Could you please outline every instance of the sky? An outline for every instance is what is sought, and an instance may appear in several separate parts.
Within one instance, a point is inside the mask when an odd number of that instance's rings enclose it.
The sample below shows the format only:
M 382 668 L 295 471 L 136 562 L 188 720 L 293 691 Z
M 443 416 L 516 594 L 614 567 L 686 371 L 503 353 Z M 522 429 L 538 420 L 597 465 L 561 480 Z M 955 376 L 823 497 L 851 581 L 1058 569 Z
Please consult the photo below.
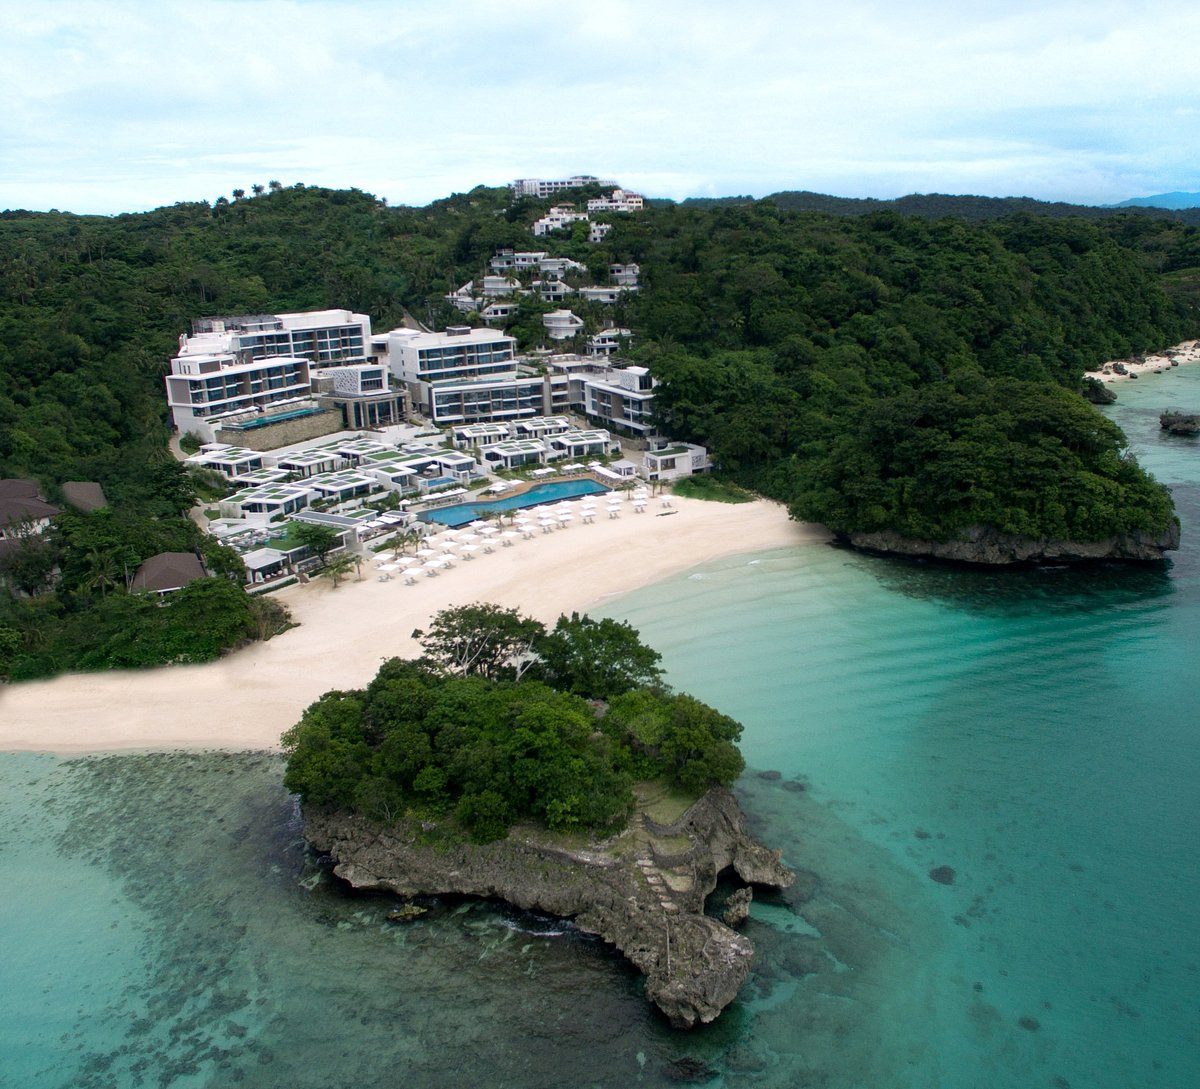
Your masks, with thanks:
M 786 189 L 885 198 L 920 192 L 967 193 L 1101 204 L 1157 193 L 1200 190 L 1200 93 L 1195 72 L 1200 6 L 1179 0 L 1037 0 L 595 0 L 145 0 L 0 0 L 0 207 L 111 214 L 218 197 L 272 181 L 365 190 L 394 204 L 418 205 L 484 184 L 592 173 L 654 197 L 764 195 Z

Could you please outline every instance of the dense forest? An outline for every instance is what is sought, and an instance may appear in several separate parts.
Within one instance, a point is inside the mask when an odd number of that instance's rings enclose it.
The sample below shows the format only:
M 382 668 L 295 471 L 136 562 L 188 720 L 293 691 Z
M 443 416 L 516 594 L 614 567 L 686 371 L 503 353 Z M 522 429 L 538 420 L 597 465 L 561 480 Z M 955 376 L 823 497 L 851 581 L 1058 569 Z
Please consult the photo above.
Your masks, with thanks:
M 533 821 L 557 832 L 620 827 L 631 810 L 633 782 L 658 778 L 697 796 L 713 784 L 731 785 L 745 766 L 736 746 L 742 725 L 690 696 L 673 692 L 660 682 L 659 653 L 642 644 L 635 629 L 615 620 L 563 615 L 551 630 L 513 610 L 479 603 L 441 612 L 423 636 L 424 657 L 415 661 L 388 659 L 365 690 L 328 692 L 308 708 L 281 742 L 288 758 L 284 784 L 309 804 L 352 809 L 389 823 L 401 817 L 450 821 L 479 842 L 500 838 L 517 821 Z
M 609 320 L 635 331 L 635 354 L 662 382 L 657 401 L 664 431 L 709 445 L 724 474 L 838 530 L 886 528 L 945 539 L 978 522 L 1016 533 L 1096 539 L 1127 529 L 1159 530 L 1173 518 L 1169 496 L 1128 459 L 1121 435 L 1077 396 L 1086 368 L 1163 346 L 1200 333 L 1200 232 L 1183 213 L 1040 214 L 1024 209 L 979 219 L 980 198 L 928 198 L 921 215 L 886 209 L 811 211 L 782 195 L 763 201 L 676 205 L 652 201 L 641 214 L 611 217 L 614 229 L 598 246 L 588 243 L 584 225 L 534 241 L 529 225 L 554 202 L 512 198 L 507 189 L 480 188 L 419 208 L 391 207 L 366 193 L 272 184 L 218 199 L 109 218 L 14 211 L 0 213 L 0 477 L 31 477 L 55 503 L 64 480 L 97 480 L 111 505 L 48 537 L 48 550 L 5 560 L 0 629 L 0 673 L 38 644 L 61 648 L 15 670 L 30 675 L 83 665 L 70 622 L 124 591 L 119 573 L 160 549 L 206 547 L 184 516 L 196 487 L 169 454 L 163 379 L 178 336 L 196 316 L 343 307 L 370 314 L 376 329 L 391 328 L 408 313 L 437 328 L 460 317 L 442 296 L 481 273 L 500 248 L 541 249 L 582 262 L 592 282 L 605 283 L 610 262 L 639 262 L 643 289 L 615 306 L 576 307 L 590 332 Z M 540 343 L 543 304 L 525 300 L 510 325 L 525 348 Z M 105 664 L 92 635 L 86 665 Z

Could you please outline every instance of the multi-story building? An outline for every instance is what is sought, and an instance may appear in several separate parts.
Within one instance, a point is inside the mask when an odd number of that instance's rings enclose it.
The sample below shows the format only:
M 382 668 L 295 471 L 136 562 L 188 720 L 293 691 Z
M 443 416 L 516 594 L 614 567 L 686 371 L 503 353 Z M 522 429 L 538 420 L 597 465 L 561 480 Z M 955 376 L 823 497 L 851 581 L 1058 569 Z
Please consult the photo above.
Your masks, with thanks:
M 583 329 L 584 322 L 569 309 L 559 309 L 543 314 L 542 321 L 548 337 L 553 340 L 565 340 L 574 336 Z
M 516 339 L 491 329 L 453 326 L 443 332 L 429 333 L 406 329 L 393 330 L 388 337 L 389 366 L 392 372 L 407 388 L 414 409 L 438 426 L 512 419 L 540 414 L 543 403 L 543 382 L 540 376 L 518 374 L 514 352 Z
M 564 190 L 579 188 L 584 186 L 595 185 L 605 188 L 618 185 L 615 181 L 604 180 L 588 175 L 579 175 L 559 180 L 548 180 L 532 178 L 519 179 L 509 184 L 517 197 L 528 196 L 544 199 Z
M 643 196 L 616 188 L 609 197 L 604 197 L 589 199 L 587 205 L 589 212 L 602 212 L 607 211 L 625 213 L 640 211 L 644 206 Z
M 306 313 L 197 319 L 191 336 L 183 335 L 165 382 L 174 425 L 181 432 L 194 432 L 211 442 L 221 424 L 245 423 L 259 417 L 273 418 L 290 412 L 317 411 L 311 399 L 311 369 L 317 366 L 334 366 L 367 362 L 371 338 L 369 317 L 341 309 Z
M 340 409 L 344 426 L 350 430 L 371 429 L 402 423 L 408 416 L 406 409 L 407 392 L 403 386 L 394 389 L 389 379 L 389 368 L 383 363 L 366 363 L 329 368 L 312 372 L 313 390 L 320 403 Z
M 569 206 L 558 206 L 551 209 L 547 215 L 534 222 L 532 230 L 535 237 L 541 237 L 552 231 L 568 227 L 575 222 L 586 222 L 590 219 L 586 212 L 578 212 Z

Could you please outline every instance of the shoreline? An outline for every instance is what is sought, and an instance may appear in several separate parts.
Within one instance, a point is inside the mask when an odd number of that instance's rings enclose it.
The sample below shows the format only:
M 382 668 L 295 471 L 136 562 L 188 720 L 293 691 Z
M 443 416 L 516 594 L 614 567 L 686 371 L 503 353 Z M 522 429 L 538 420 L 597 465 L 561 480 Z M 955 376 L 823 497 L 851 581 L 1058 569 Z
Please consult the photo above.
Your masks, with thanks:
M 289 609 L 298 626 L 266 642 L 252 644 L 209 664 L 69 675 L 0 687 L 0 752 L 42 752 L 63 755 L 176 750 L 278 751 L 280 735 L 298 720 L 304 708 L 330 689 L 364 687 L 385 658 L 415 656 L 420 650 L 411 633 L 443 608 L 482 601 L 516 609 L 550 624 L 561 614 L 585 610 L 715 559 L 805 544 L 827 544 L 833 537 L 823 527 L 791 521 L 782 505 L 766 500 L 733 505 L 672 496 L 670 508 L 660 508 L 656 498 L 641 515 L 626 507 L 620 517 L 534 535 L 408 585 L 402 578 L 379 582 L 371 564 L 364 564 L 361 582 L 352 575 L 335 590 L 325 578 L 284 588 L 274 596 Z
M 1185 341 L 1157 353 L 1144 356 L 1140 361 L 1131 359 L 1111 360 L 1095 370 L 1085 372 L 1085 377 L 1092 377 L 1105 384 L 1131 380 L 1150 373 L 1161 373 L 1177 365 L 1200 361 L 1200 339 Z M 1116 364 L 1122 365 L 1127 373 L 1117 373 L 1113 369 Z

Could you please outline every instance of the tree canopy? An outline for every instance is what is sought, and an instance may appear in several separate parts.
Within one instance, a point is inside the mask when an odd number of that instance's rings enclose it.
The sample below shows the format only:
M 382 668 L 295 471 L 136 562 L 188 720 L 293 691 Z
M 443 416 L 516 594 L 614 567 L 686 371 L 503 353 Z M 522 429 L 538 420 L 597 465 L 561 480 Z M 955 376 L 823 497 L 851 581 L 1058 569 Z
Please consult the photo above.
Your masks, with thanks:
M 472 605 L 444 611 L 434 619 L 424 640 L 428 655 L 418 661 L 388 660 L 365 691 L 325 693 L 282 738 L 288 761 L 285 784 L 308 803 L 351 808 L 388 822 L 407 813 L 454 820 L 481 842 L 499 837 L 516 821 L 532 820 L 556 831 L 614 827 L 624 821 L 632 806 L 631 784 L 638 779 L 664 777 L 697 794 L 715 783 L 732 784 L 744 767 L 736 745 L 742 726 L 692 697 L 673 693 L 659 683 L 658 654 L 643 645 L 632 627 L 564 616 L 549 637 L 538 622 L 493 605 Z M 601 630 L 633 666 L 601 671 L 589 683 L 579 672 L 542 670 L 541 647 L 575 661 Z M 537 664 L 519 679 L 514 663 L 529 658 Z M 607 712 L 600 698 L 621 688 Z

